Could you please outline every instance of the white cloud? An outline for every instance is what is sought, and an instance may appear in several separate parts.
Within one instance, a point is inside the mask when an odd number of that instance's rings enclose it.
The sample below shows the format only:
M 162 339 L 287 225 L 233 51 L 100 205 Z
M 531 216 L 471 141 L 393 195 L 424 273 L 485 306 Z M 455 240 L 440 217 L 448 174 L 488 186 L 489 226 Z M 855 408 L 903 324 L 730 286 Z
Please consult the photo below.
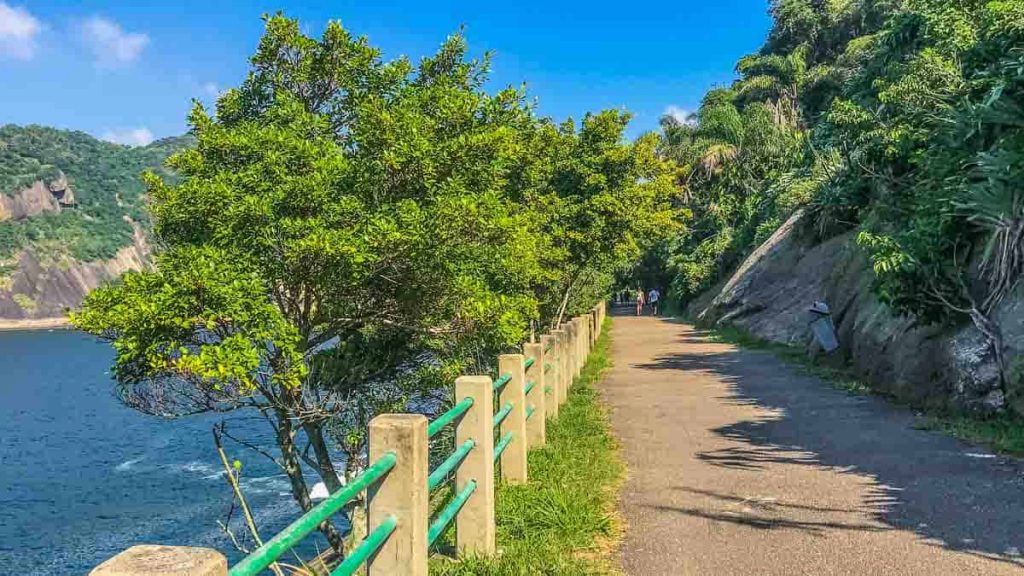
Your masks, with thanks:
M 149 42 L 149 37 L 145 34 L 128 32 L 122 29 L 120 25 L 115 22 L 98 16 L 94 16 L 84 21 L 81 25 L 83 37 L 95 56 L 97 66 L 113 67 L 130 63 L 138 59 L 142 52 Z
M 20 60 L 30 60 L 35 52 L 37 35 L 42 31 L 42 24 L 23 7 L 15 7 L 0 1 L 0 57 L 8 57 Z
M 222 90 L 216 83 L 212 82 L 205 82 L 201 87 L 201 91 L 207 96 L 213 98 L 217 98 L 222 94 Z
M 150 130 L 144 127 L 141 127 L 132 129 L 108 130 L 101 135 L 102 140 L 130 146 L 145 146 L 153 141 L 154 137 Z
M 663 114 L 672 117 L 681 124 L 691 124 L 695 121 L 690 118 L 692 113 L 682 108 L 675 105 L 668 105 Z

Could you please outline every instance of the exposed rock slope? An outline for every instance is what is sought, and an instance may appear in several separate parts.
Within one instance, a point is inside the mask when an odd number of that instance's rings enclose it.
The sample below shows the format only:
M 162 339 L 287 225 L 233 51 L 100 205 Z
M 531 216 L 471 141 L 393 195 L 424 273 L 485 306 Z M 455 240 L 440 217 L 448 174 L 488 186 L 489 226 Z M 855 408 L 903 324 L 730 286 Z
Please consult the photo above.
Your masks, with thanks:
M 701 323 L 734 325 L 770 342 L 811 346 L 808 306 L 820 299 L 830 305 L 841 345 L 839 353 L 873 388 L 919 404 L 960 406 L 987 410 L 1002 407 L 1005 401 L 998 385 L 998 374 L 984 337 L 970 323 L 952 330 L 920 325 L 912 318 L 894 316 L 889 308 L 878 300 L 871 291 L 873 275 L 868 259 L 856 245 L 853 231 L 816 244 L 800 237 L 795 227 L 801 216 L 799 211 L 747 258 L 724 285 L 715 288 L 692 303 L 687 311 Z M 1024 355 L 1024 291 L 1020 287 L 1001 304 L 995 315 L 1004 333 L 1009 358 Z M 1014 383 L 1010 383 L 1011 402 L 1017 402 Z
M 145 266 L 150 254 L 144 234 L 147 215 L 141 173 L 149 169 L 170 180 L 175 176 L 163 167 L 168 156 L 192 144 L 191 137 L 167 138 L 142 147 L 128 147 L 98 140 L 87 134 L 38 126 L 0 125 L 0 327 L 29 327 L 53 325 L 64 317 L 66 309 L 78 306 L 88 290 L 127 271 Z

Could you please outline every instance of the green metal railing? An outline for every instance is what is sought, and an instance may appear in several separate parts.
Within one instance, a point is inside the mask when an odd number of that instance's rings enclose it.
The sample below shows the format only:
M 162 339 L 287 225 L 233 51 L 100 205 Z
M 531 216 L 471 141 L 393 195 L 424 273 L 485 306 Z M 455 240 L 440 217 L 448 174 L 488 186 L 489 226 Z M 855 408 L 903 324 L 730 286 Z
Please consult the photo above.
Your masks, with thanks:
M 497 462 L 500 458 L 501 455 L 511 442 L 513 438 L 513 432 L 509 431 L 503 435 L 499 441 L 495 446 L 494 455 L 494 461 Z
M 368 467 L 364 472 L 342 489 L 331 495 L 233 567 L 229 572 L 229 576 L 252 576 L 267 568 L 319 526 L 340 510 L 346 504 L 369 486 L 384 477 L 397 464 L 397 456 L 390 451 Z M 377 551 L 397 525 L 397 520 L 387 529 L 392 517 L 375 529 L 349 557 L 361 554 L 362 560 Z M 332 576 L 353 574 L 363 560 L 356 564 L 354 559 L 349 571 L 342 571 L 345 562 L 333 572 Z
M 431 524 L 428 530 L 428 546 L 432 545 L 456 516 L 468 499 L 476 489 L 478 483 L 474 480 L 470 480 L 462 490 L 445 507 L 438 515 L 437 519 Z
M 384 544 L 397 527 L 398 523 L 394 515 L 389 515 L 376 529 L 365 538 L 362 544 L 348 555 L 345 559 L 335 570 L 331 572 L 331 576 L 348 576 L 354 574 L 363 563 Z
M 460 446 L 428 476 L 428 489 L 432 491 L 443 482 L 448 475 L 459 466 L 472 449 L 475 447 L 476 443 L 473 439 L 468 439 Z
M 502 375 L 498 379 L 494 381 L 493 386 L 495 391 L 499 391 L 507 384 L 511 381 L 512 375 L 507 373 Z
M 342 489 L 331 495 L 240 562 L 230 569 L 230 576 L 253 576 L 266 569 L 368 487 L 383 478 L 397 464 L 397 456 L 390 451 L 368 467 L 364 472 Z M 381 548 L 398 527 L 398 519 L 390 514 L 353 550 L 335 570 L 331 572 L 331 576 L 348 576 L 353 574 L 375 553 Z M 440 511 L 428 530 L 428 545 L 433 545 L 455 518 L 477 488 L 477 480 L 469 481 Z M 462 464 L 477 444 L 476 440 L 468 439 L 461 444 L 428 475 L 428 491 L 434 491 Z M 428 438 L 432 438 L 447 426 L 452 424 L 471 409 L 475 401 L 467 396 L 428 424 Z M 494 444 L 494 461 L 497 462 L 514 439 L 514 432 L 508 431 Z M 515 407 L 512 402 L 507 402 L 493 416 L 493 428 L 498 429 Z M 502 374 L 493 383 L 494 392 L 499 392 L 512 380 L 512 374 Z M 529 394 L 537 384 L 533 379 L 524 385 L 524 393 Z M 537 361 L 531 357 L 524 360 L 524 369 L 529 370 Z M 528 420 L 535 414 L 535 406 L 529 405 L 524 416 Z M 543 372 L 549 372 L 553 365 L 545 363 Z M 545 393 L 551 394 L 551 385 L 544 386 Z M 548 345 L 543 352 L 551 352 L 553 345 Z
M 440 416 L 428 425 L 428 438 L 433 437 L 445 427 L 461 416 L 472 407 L 473 403 L 472 398 L 467 397 Z
M 503 406 L 501 410 L 494 415 L 493 420 L 493 425 L 496 429 L 500 425 L 511 412 L 513 408 L 513 405 L 510 401 Z

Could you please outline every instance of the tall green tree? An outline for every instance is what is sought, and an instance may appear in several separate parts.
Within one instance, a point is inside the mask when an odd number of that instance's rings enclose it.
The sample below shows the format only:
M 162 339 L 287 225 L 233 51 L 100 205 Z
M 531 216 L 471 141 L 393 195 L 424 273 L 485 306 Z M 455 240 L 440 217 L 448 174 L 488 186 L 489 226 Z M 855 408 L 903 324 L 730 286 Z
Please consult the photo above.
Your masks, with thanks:
M 312 507 L 302 465 L 305 460 L 332 492 L 341 485 L 337 452 L 330 450 L 330 429 L 349 442 L 350 472 L 362 451 L 358 425 L 385 406 L 401 407 L 416 388 L 449 378 L 474 358 L 466 351 L 497 350 L 521 340 L 537 308 L 530 289 L 539 265 L 528 211 L 515 202 L 508 178 L 524 152 L 519 130 L 534 123 L 519 91 L 483 92 L 487 61 L 466 60 L 464 38 L 453 35 L 435 55 L 414 65 L 405 59 L 382 63 L 379 52 L 332 21 L 320 40 L 303 35 L 296 20 L 270 16 L 246 82 L 219 99 L 216 117 L 197 104 L 188 118 L 198 144 L 169 160 L 181 181 L 171 185 L 154 176 L 147 178 L 156 238 L 161 248 L 154 270 L 128 274 L 122 282 L 93 291 L 73 320 L 77 327 L 111 340 L 117 353 L 114 372 L 123 398 L 131 407 L 162 416 L 247 409 L 262 416 L 273 431 L 279 454 L 274 457 L 289 477 L 292 495 L 303 510 Z M 342 545 L 337 531 L 327 524 L 321 529 L 335 547 Z
M 415 64 L 404 58 L 384 63 L 378 50 L 332 21 L 319 39 L 302 34 L 298 22 L 279 15 L 266 18 L 266 28 L 244 83 L 220 97 L 215 114 L 196 103 L 188 119 L 197 144 L 168 161 L 178 180 L 146 177 L 158 253 L 153 270 L 127 274 L 120 282 L 93 291 L 72 319 L 77 327 L 112 341 L 116 354 L 114 372 L 122 400 L 137 410 L 166 417 L 243 410 L 263 417 L 276 442 L 276 451 L 266 452 L 287 474 L 294 499 L 304 511 L 312 506 L 304 469 L 315 473 L 332 492 L 342 485 L 340 459 L 351 477 L 365 455 L 365 423 L 379 412 L 409 410 L 410 401 L 442 388 L 464 370 L 487 372 L 494 355 L 524 340 L 530 322 L 557 315 L 604 294 L 610 273 L 674 227 L 672 165 L 657 155 L 655 134 L 625 143 L 626 113 L 587 114 L 580 128 L 536 118 L 522 90 L 484 91 L 489 59 L 469 60 L 462 35 L 449 37 L 436 54 Z M 320 530 L 339 551 L 344 542 L 336 529 L 326 522 Z

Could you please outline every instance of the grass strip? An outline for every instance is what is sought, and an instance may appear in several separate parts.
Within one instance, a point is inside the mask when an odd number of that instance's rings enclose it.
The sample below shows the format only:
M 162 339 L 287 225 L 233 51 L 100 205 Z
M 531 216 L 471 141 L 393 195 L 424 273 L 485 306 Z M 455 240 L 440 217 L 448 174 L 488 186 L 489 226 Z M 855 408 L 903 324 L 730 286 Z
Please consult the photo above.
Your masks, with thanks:
M 530 451 L 528 458 L 529 482 L 523 485 L 500 485 L 497 490 L 496 510 L 498 554 L 492 558 L 467 557 L 456 559 L 435 554 L 431 561 L 431 573 L 447 576 L 510 576 L 615 574 L 611 555 L 621 535 L 621 525 L 616 516 L 616 504 L 625 469 L 595 386 L 610 364 L 610 335 L 607 324 L 581 373 L 573 385 L 557 419 L 547 421 L 547 446 Z

